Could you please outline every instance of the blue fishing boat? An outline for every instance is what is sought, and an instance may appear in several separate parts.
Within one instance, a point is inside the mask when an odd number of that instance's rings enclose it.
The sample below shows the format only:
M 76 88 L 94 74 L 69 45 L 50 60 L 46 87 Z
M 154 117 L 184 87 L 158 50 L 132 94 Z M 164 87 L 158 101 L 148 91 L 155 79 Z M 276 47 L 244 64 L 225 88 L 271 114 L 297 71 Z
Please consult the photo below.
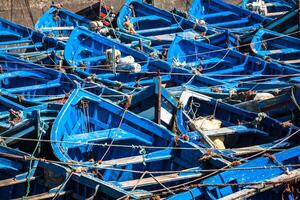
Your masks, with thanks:
M 23 26 L 19 24 L 16 24 L 7 20 L 0 18 L 0 52 L 4 52 L 17 57 L 21 59 L 40 64 L 53 68 L 57 65 L 58 66 L 63 64 L 63 56 L 64 44 L 55 40 L 51 38 L 45 37 L 45 35 Z
M 168 73 L 171 71 L 171 67 L 165 62 L 153 59 L 145 54 L 129 47 L 90 31 L 82 27 L 74 29 L 66 46 L 65 51 L 65 58 L 70 66 L 77 66 L 75 69 L 75 73 L 81 77 L 86 78 L 112 86 L 129 86 L 148 85 L 153 83 L 153 77 L 157 76 L 157 72 L 164 73 Z M 163 75 L 162 78 L 166 77 L 168 75 Z
M 300 195 L 296 193 L 295 194 L 290 190 L 286 190 L 286 183 L 297 178 L 300 172 L 298 162 L 300 146 L 289 149 L 285 151 L 271 155 L 264 155 L 258 158 L 251 160 L 232 169 L 226 170 L 210 177 L 206 179 L 190 183 L 195 184 L 190 187 L 186 185 L 170 188 L 171 191 L 177 189 L 175 194 L 165 199 L 187 199 L 233 199 L 264 199 L 268 198 L 273 199 L 285 199 L 297 197 Z M 291 182 L 290 188 L 297 190 L 299 189 L 299 184 Z
M 47 160 L 35 158 L 28 154 L 4 146 L 0 146 L 0 158 L 1 162 L 0 167 L 0 192 L 1 198 L 6 199 L 72 199 L 101 198 L 105 197 L 116 198 L 126 196 L 128 192 L 109 184 L 93 176 L 80 171 L 74 172 L 64 166 L 59 165 Z M 132 198 L 137 198 L 138 195 L 131 193 Z
M 284 34 L 289 34 L 299 31 L 300 29 L 298 21 L 299 17 L 300 9 L 294 9 L 296 10 L 292 10 L 289 12 L 276 19 L 275 19 L 271 22 L 265 25 L 264 28 L 269 30 Z M 294 38 L 296 35 L 298 35 L 299 38 L 299 32 L 298 34 L 294 34 L 293 34 Z
M 300 39 L 282 34 L 265 29 L 261 29 L 254 35 L 252 41 L 250 45 L 252 52 L 256 55 L 265 59 L 275 61 L 280 63 L 294 66 L 299 67 L 300 65 Z
M 174 185 L 202 176 L 203 173 L 192 172 L 184 173 L 186 170 L 195 170 L 203 168 L 218 168 L 230 163 L 230 162 L 220 157 L 213 158 L 210 162 L 201 164 L 198 160 L 206 151 L 191 143 L 179 139 L 166 129 L 150 121 L 92 94 L 82 90 L 75 90 L 71 95 L 67 102 L 62 109 L 53 126 L 51 133 L 51 141 L 56 141 L 51 144 L 55 155 L 60 161 L 69 162 L 71 167 L 76 168 L 77 162 L 89 172 L 93 170 L 105 181 L 128 191 L 133 191 L 138 188 L 148 191 L 152 189 L 162 188 L 159 183 L 169 186 Z M 181 170 L 183 173 L 167 172 Z M 71 116 L 74 120 L 68 120 Z M 138 171 L 142 173 L 135 173 Z
M 190 18 L 198 23 L 207 24 L 208 27 L 211 27 L 223 29 L 230 29 L 230 31 L 235 32 L 239 34 L 243 34 L 246 32 L 252 31 L 256 29 L 260 28 L 261 24 L 267 23 L 271 21 L 272 19 L 251 12 L 247 10 L 231 4 L 224 2 L 226 1 L 212 0 L 208 1 L 204 0 L 194 0 L 190 7 L 188 12 Z
M 189 136 L 190 140 L 196 142 L 205 143 L 212 147 L 224 150 L 228 149 L 236 149 L 234 153 L 229 153 L 238 155 L 247 154 L 247 150 L 252 151 L 257 147 L 260 150 L 277 140 L 286 137 L 297 128 L 291 124 L 287 126 L 263 113 L 253 113 L 222 102 L 213 98 L 190 91 L 184 91 L 180 97 L 180 101 L 183 106 L 182 112 L 177 112 L 177 127 L 180 133 Z M 295 145 L 298 142 L 290 140 L 289 142 L 281 146 L 283 149 L 284 145 L 288 147 Z
M 30 161 L 31 155 L 15 150 L 11 149 L 7 147 L 0 146 L 0 157 L 1 161 L 0 168 L 0 192 L 1 198 L 6 199 L 22 199 L 20 198 L 29 199 L 47 199 L 55 197 L 63 197 L 70 193 L 60 189 L 60 188 L 70 175 L 67 173 L 68 169 L 64 167 L 54 164 L 48 162 L 44 162 L 36 160 Z
M 180 35 L 188 38 L 195 39 L 206 37 L 214 34 L 217 32 L 216 30 L 208 29 L 205 25 L 197 24 L 182 17 L 158 8 L 151 6 L 150 4 L 144 3 L 140 0 L 127 0 L 121 9 L 118 16 L 117 21 L 117 25 L 120 30 L 131 34 L 136 35 L 145 39 L 150 40 L 153 45 L 167 44 L 172 42 L 172 41 L 176 35 Z
M 277 91 L 280 93 L 274 94 L 269 95 L 269 97 L 265 99 L 259 100 L 255 100 L 244 102 L 236 105 L 239 107 L 249 110 L 253 112 L 262 112 L 273 118 L 278 119 L 278 120 L 283 122 L 288 125 L 292 123 L 296 126 L 300 126 L 299 121 L 299 104 L 300 100 L 299 85 L 294 86 L 281 91 Z
M 63 73 L 34 64 L 23 61 L 9 55 L 2 54 L 0 55 L 1 73 L 1 85 L 0 90 L 9 93 L 19 95 L 28 100 L 39 102 L 46 102 L 58 100 L 67 96 L 67 92 L 68 93 L 78 86 L 75 82 L 80 80 L 73 75 L 67 75 Z
M 255 57 L 239 53 L 231 48 L 222 48 L 196 41 L 191 41 L 178 37 L 174 41 L 169 50 L 168 61 L 173 63 L 173 69 L 172 73 L 176 73 L 181 74 L 185 74 L 186 77 L 180 79 L 176 78 L 176 74 L 172 77 L 172 81 L 176 82 L 180 81 L 185 87 L 177 88 L 179 90 L 184 90 L 184 88 L 218 98 L 225 98 L 229 99 L 233 98 L 242 100 L 247 96 L 249 91 L 256 92 L 262 92 L 264 91 L 271 92 L 278 89 L 289 87 L 298 82 L 298 75 L 300 70 L 274 63 L 267 62 Z M 195 75 L 188 75 L 193 72 Z M 179 86 L 178 82 L 175 86 Z
M 123 92 L 112 89 L 100 84 L 93 83 L 87 80 L 83 80 L 72 74 L 62 73 L 52 69 L 47 68 L 34 64 L 23 61 L 9 55 L 1 54 L 0 55 L 1 75 L 0 80 L 1 80 L 0 91 L 19 96 L 19 98 L 25 99 L 34 102 L 40 102 L 63 105 L 74 88 L 81 87 L 97 95 L 101 95 L 105 98 L 115 102 L 122 102 L 126 96 Z M 55 110 L 59 109 L 55 105 L 51 105 Z
M 224 69 L 229 69 L 235 66 L 241 66 L 247 62 L 246 57 L 236 51 L 234 47 L 222 48 L 215 45 L 210 44 L 199 41 L 190 40 L 177 36 L 174 40 L 170 46 L 168 51 L 167 58 L 168 63 L 175 67 L 183 68 L 187 69 L 191 71 L 197 71 L 200 73 L 207 73 Z
M 53 37 L 59 40 L 68 40 L 68 37 L 72 31 L 75 27 L 82 26 L 89 27 L 90 20 L 74 13 L 63 8 L 62 8 L 60 4 L 53 4 L 50 9 L 41 16 L 38 20 L 35 25 L 35 29 L 45 34 L 49 37 Z
M 1 145 L 7 146 L 31 153 L 34 149 L 36 142 L 34 141 L 29 141 L 31 139 L 44 138 L 46 132 L 48 128 L 48 124 L 45 124 L 50 121 L 46 118 L 48 109 L 46 104 L 36 103 L 28 101 L 19 97 L 4 93 L 0 93 L 1 94 L 0 103 L 0 110 L 1 108 L 0 117 L 0 129 Z M 41 115 L 41 110 L 44 110 L 43 118 Z M 22 140 L 22 138 L 27 138 L 28 140 Z
M 285 14 L 290 11 L 292 11 L 297 8 L 297 0 L 243 0 L 242 4 L 242 8 L 250 10 L 252 12 L 268 17 L 277 18 Z
M 268 30 L 283 34 L 287 34 L 294 37 L 298 37 L 300 36 L 298 32 L 300 30 L 298 21 L 300 9 L 296 9 L 298 10 L 293 10 L 277 18 L 270 22 L 263 25 L 261 26 L 265 29 L 269 29 Z M 257 31 L 253 32 L 247 33 L 241 37 L 240 38 L 241 45 L 242 47 L 240 50 L 244 52 L 250 51 L 250 47 L 251 41 L 253 37 Z

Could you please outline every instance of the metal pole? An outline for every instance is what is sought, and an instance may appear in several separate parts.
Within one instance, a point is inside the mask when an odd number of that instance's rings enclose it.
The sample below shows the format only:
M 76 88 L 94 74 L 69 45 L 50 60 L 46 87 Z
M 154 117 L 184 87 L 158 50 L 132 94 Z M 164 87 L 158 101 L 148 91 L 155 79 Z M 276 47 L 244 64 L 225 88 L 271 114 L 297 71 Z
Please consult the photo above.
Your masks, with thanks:
M 156 122 L 157 124 L 161 124 L 161 84 L 162 86 L 160 72 L 158 72 L 157 81 L 158 79 L 158 90 L 157 95 L 156 110 L 155 108 L 156 112 Z

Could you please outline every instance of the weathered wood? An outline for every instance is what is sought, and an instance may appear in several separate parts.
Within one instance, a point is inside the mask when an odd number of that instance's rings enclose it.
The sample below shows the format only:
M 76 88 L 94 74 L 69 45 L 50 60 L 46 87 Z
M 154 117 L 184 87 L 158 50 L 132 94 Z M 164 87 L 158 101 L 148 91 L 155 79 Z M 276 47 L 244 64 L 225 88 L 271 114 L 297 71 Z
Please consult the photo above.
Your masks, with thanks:
M 207 144 L 214 148 L 215 148 L 214 142 L 210 139 L 207 135 L 203 134 L 203 132 L 197 128 L 197 127 L 191 118 L 184 112 L 183 113 L 187 118 L 189 121 L 190 126 L 195 130 L 201 134 L 203 138 L 206 142 Z
M 39 30 L 46 31 L 58 31 L 69 30 L 73 30 L 74 28 L 74 26 L 71 26 L 67 27 L 44 27 L 39 29 Z
M 28 181 L 26 178 L 18 180 L 14 178 L 9 178 L 11 179 L 5 179 L 0 181 L 0 187 L 4 187 L 13 185 L 27 182 Z M 29 180 L 32 181 L 37 179 L 39 177 L 30 177 L 30 179 Z
M 284 174 L 276 177 L 266 181 L 270 183 L 274 182 L 274 184 L 263 184 L 255 186 L 251 186 L 253 187 L 249 189 L 245 189 L 232 194 L 225 197 L 221 198 L 221 200 L 235 200 L 239 199 L 241 200 L 252 196 L 256 194 L 273 188 L 277 186 L 279 186 L 289 181 L 291 181 L 295 179 L 300 177 L 300 169 L 299 169 L 291 171 L 289 174 Z
M 47 199 L 55 197 L 59 197 L 69 194 L 73 193 L 72 192 L 70 189 L 69 191 L 67 191 L 56 193 L 49 193 L 47 192 L 39 194 L 26 197 L 18 198 L 12 200 L 21 200 L 25 199 L 32 200 L 38 200 Z
M 136 185 L 139 187 L 156 184 L 169 182 L 182 180 L 187 179 L 194 178 L 202 176 L 202 173 L 197 173 L 186 175 L 180 175 L 179 173 L 176 173 L 172 174 L 158 176 L 155 176 L 155 180 L 153 177 L 150 177 L 142 179 L 138 179 L 127 181 L 121 182 L 122 188 L 125 189 L 132 188 L 136 186 Z
M 143 162 L 144 158 L 143 154 L 138 156 L 134 156 L 117 159 L 104 161 L 100 164 L 102 165 L 106 166 L 104 167 L 119 165 L 124 165 L 136 163 L 140 163 Z

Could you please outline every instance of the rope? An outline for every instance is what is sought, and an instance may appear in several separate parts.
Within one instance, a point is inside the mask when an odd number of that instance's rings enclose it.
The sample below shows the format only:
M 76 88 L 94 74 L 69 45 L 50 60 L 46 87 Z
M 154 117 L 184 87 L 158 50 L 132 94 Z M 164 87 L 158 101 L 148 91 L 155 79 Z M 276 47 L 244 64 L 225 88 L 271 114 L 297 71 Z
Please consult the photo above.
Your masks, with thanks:
M 30 181 L 31 176 L 32 166 L 33 159 L 30 159 L 29 166 L 29 168 L 27 178 L 27 185 L 25 197 L 23 195 L 22 200 L 25 198 L 27 198 L 30 192 L 30 183 L 31 179 Z M 44 130 L 41 130 L 38 132 L 39 134 L 38 140 L 33 152 L 30 157 L 33 158 L 34 158 L 34 156 L 36 152 L 37 151 L 40 144 L 40 141 L 43 134 L 42 131 Z M 40 124 L 39 122 L 37 126 L 41 125 Z
M 140 178 L 136 183 L 132 189 L 125 197 L 123 196 L 117 199 L 118 200 L 120 200 L 124 198 L 126 200 L 127 200 L 131 197 L 131 193 L 133 193 L 140 182 L 147 173 L 147 171 L 145 171 L 141 176 Z
M 1 136 L 0 139 L 12 139 L 22 141 L 30 141 L 35 142 L 37 141 L 47 143 L 67 144 L 75 145 L 78 144 L 83 144 L 91 146 L 106 147 L 110 146 L 113 147 L 123 148 L 127 148 L 138 149 L 136 148 L 143 149 L 155 149 L 168 150 L 166 149 L 175 150 L 193 150 L 197 151 L 202 150 L 208 150 L 212 149 L 213 150 L 217 150 L 221 151 L 225 149 L 212 148 L 194 147 L 181 147 L 161 146 L 152 146 L 134 145 L 130 145 L 112 144 L 112 145 L 104 143 L 104 144 L 93 143 L 73 142 L 66 141 L 50 140 L 40 139 L 42 140 L 27 138 L 9 137 Z M 279 152 L 287 149 L 269 149 L 268 152 Z M 226 150 L 238 151 L 241 149 L 239 148 L 227 148 Z M 247 150 L 250 152 L 257 152 L 257 150 Z
M 259 41 L 257 42 L 253 42 L 245 44 L 235 46 L 231 47 L 223 48 L 215 50 L 203 52 L 193 54 L 189 54 L 181 56 L 178 57 L 180 58 L 185 58 L 193 56 L 201 55 L 210 53 L 219 52 L 226 50 L 233 50 L 237 48 L 248 46 L 251 44 L 258 43 L 262 43 Z M 285 37 L 295 34 L 300 33 L 300 30 L 295 32 L 287 34 L 284 34 L 280 36 L 272 37 L 261 41 L 269 41 Z M 161 60 L 159 59 L 152 58 L 151 60 L 136 62 L 136 63 L 140 64 L 145 63 L 149 63 L 159 61 Z M 73 69 L 76 68 L 83 68 L 85 67 L 69 66 L 70 65 L 63 66 L 61 67 Z M 99 65 L 89 66 L 89 68 L 91 68 L 95 67 L 95 68 L 103 66 L 104 67 L 108 67 L 111 65 L 107 65 Z M 20 61 L 22 62 L 10 61 L 13 63 L 19 63 L 24 64 L 24 62 Z M 10 62 L 5 60 L 4 60 L 0 60 L 0 62 Z M 47 66 L 58 66 L 56 65 L 55 65 L 47 64 Z M 124 70 L 122 71 L 126 71 L 128 73 L 129 71 Z M 172 56 L 171 58 L 169 59 L 172 59 Z M 177 58 L 175 57 L 173 57 L 173 58 Z M 26 61 L 25 64 L 27 64 Z
M 128 172 L 132 173 L 141 174 L 145 173 L 145 171 L 135 170 L 116 168 L 110 167 L 102 167 L 96 164 L 94 165 L 90 165 L 86 163 L 81 163 L 72 161 L 68 162 L 57 161 L 44 159 L 45 158 L 39 158 L 27 156 L 20 156 L 12 154 L 6 153 L 0 153 L 0 156 L 19 159 L 26 160 L 26 161 L 31 160 L 48 163 L 64 165 L 79 166 L 91 169 L 107 170 L 111 170 L 124 172 Z M 178 170 L 162 171 L 147 171 L 147 174 L 151 173 L 154 174 L 169 174 L 186 172 L 195 173 L 202 173 L 217 172 L 215 171 L 222 172 L 228 171 L 251 170 L 257 170 L 274 169 L 286 167 L 300 167 L 300 164 L 289 164 L 285 165 L 264 166 L 250 167 L 245 167 L 241 168 L 241 167 L 232 168 L 210 169 L 193 170 L 191 169 Z
M 113 136 L 113 138 L 107 149 L 102 157 L 99 162 L 101 163 L 111 148 L 114 142 L 115 138 L 117 134 L 117 131 L 116 131 Z M 129 108 L 125 108 L 124 112 L 123 113 L 122 117 L 119 124 L 117 128 L 117 130 L 119 130 L 123 122 L 125 115 L 128 110 L 127 109 Z
M 183 183 L 178 185 L 169 187 L 172 191 L 176 190 L 181 190 L 183 189 L 179 187 L 186 187 L 186 186 L 195 182 L 197 182 L 212 176 L 218 173 L 222 170 L 226 169 L 229 167 L 231 167 L 231 164 L 228 164 L 212 173 L 205 175 L 201 177 L 188 182 Z M 274 148 L 288 139 L 292 137 L 300 132 L 300 129 L 299 129 L 292 134 L 281 140 L 277 143 L 270 147 L 268 149 L 272 149 Z M 238 161 L 240 162 L 251 159 L 260 155 L 264 153 L 268 150 L 266 149 L 258 153 L 253 155 L 246 158 L 243 158 Z M 156 190 L 150 191 L 153 193 L 162 192 L 165 190 L 163 189 L 158 189 L 160 190 Z M 281 165 L 280 167 L 282 167 Z

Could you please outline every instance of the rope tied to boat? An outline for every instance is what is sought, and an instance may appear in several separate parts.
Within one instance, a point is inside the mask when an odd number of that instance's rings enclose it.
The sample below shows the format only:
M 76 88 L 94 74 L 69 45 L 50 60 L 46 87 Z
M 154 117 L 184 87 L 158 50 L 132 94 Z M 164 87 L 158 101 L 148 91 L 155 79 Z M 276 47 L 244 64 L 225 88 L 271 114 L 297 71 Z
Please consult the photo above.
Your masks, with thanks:
M 136 31 L 135 31 L 133 23 L 131 23 L 130 19 L 128 16 L 126 20 L 123 24 L 123 26 L 124 26 L 126 30 L 128 30 L 129 33 L 133 35 L 136 35 Z
M 199 157 L 199 162 L 206 162 L 212 159 L 213 158 L 222 158 L 222 157 L 221 155 L 214 152 L 212 151 L 214 150 L 208 149 L 201 157 L 200 159 Z
M 284 170 L 286 174 L 289 174 L 289 169 L 280 162 L 278 161 L 274 155 L 268 153 L 264 153 L 262 156 L 270 159 L 274 164 L 278 166 Z
M 288 128 L 292 126 L 294 124 L 290 121 L 292 120 L 289 120 L 281 123 L 284 128 Z
M 60 9 L 64 6 L 60 3 L 53 3 L 52 2 L 51 7 L 58 9 Z
M 22 111 L 16 111 L 12 109 L 11 109 L 7 112 L 9 112 L 9 118 L 8 120 L 11 125 L 15 125 L 20 122 L 22 121 L 22 115 L 23 115 Z
M 221 93 L 222 91 L 223 90 L 219 87 L 211 87 L 211 91 L 217 93 Z
M 64 92 L 65 94 L 63 98 L 57 101 L 57 103 L 61 104 L 65 104 L 67 101 L 70 95 L 70 92 Z
M 81 167 L 76 167 L 78 168 L 73 168 L 69 171 L 67 172 L 70 173 L 82 173 L 87 174 L 87 172 L 85 168 Z
M 242 162 L 238 160 L 234 160 L 236 161 L 232 161 L 231 164 L 232 167 L 235 167 L 242 164 Z
M 95 82 L 97 77 L 97 75 L 96 74 L 92 74 L 85 79 L 88 81 Z
M 132 95 L 126 95 L 126 102 L 124 106 L 124 109 L 128 109 L 131 105 L 132 101 Z
M 161 197 L 158 195 L 154 195 L 150 197 L 150 200 L 161 200 Z

